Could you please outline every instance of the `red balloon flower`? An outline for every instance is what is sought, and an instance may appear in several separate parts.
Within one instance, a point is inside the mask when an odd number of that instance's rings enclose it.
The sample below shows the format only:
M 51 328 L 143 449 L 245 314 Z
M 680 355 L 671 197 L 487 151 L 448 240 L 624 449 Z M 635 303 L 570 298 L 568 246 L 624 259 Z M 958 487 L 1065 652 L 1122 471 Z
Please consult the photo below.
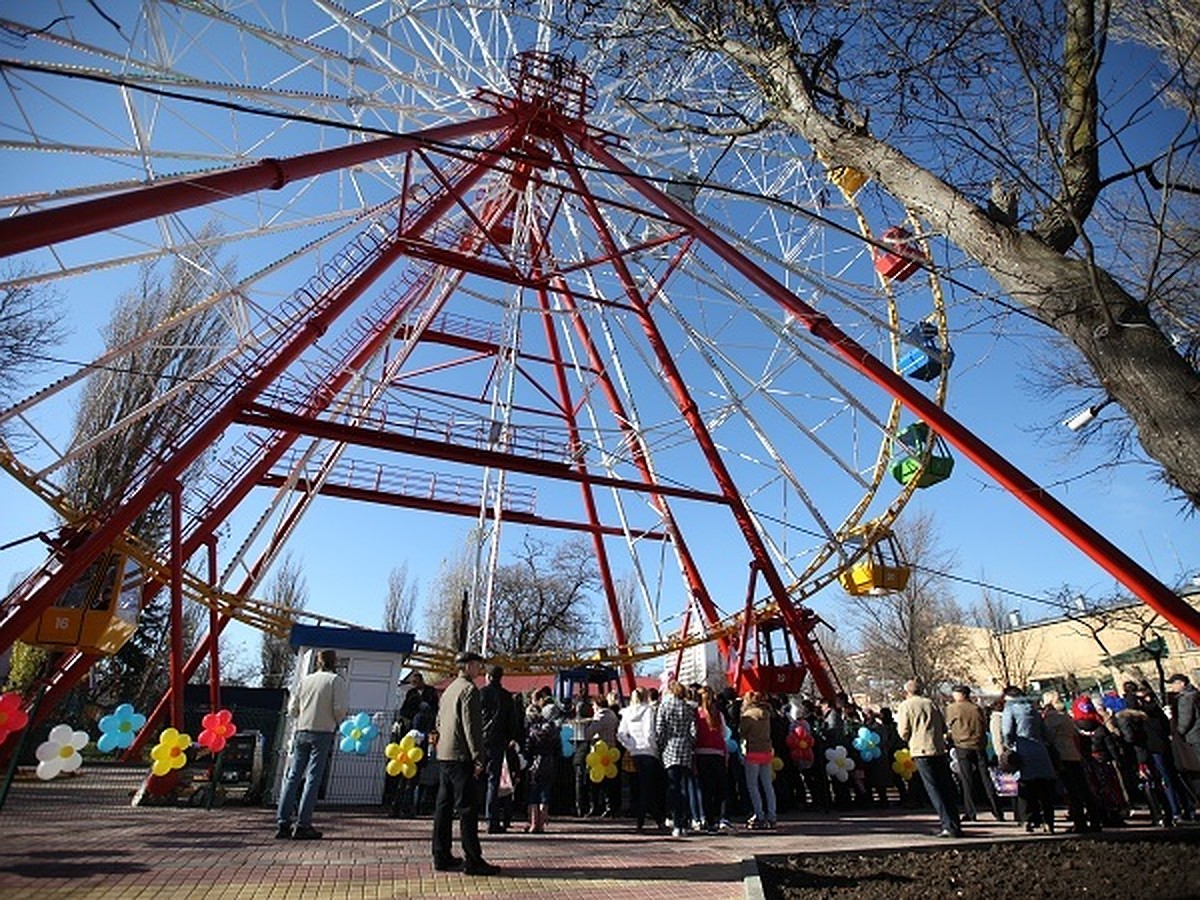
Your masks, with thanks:
M 207 748 L 214 754 L 223 750 L 228 739 L 236 733 L 237 729 L 232 721 L 232 714 L 229 710 L 223 709 L 204 716 L 202 720 L 203 729 L 198 739 L 198 743 Z
M 10 734 L 24 729 L 28 723 L 28 715 L 21 707 L 21 695 L 15 692 L 10 692 L 0 695 L 0 743 L 4 742 Z

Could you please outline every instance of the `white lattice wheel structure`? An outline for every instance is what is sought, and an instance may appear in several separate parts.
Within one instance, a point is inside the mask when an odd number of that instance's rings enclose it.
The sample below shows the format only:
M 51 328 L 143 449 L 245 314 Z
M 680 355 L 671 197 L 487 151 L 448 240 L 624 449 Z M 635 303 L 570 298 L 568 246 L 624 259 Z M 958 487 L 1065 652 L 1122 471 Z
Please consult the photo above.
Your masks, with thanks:
M 415 212 L 450 199 L 424 237 L 407 242 L 387 273 L 344 310 L 208 441 L 209 475 L 189 495 L 186 531 L 233 527 L 211 517 L 280 431 L 289 445 L 260 473 L 225 544 L 219 590 L 234 595 L 252 593 L 258 573 L 320 492 L 474 516 L 483 528 L 476 622 L 486 632 L 487 570 L 499 556 L 500 525 L 562 526 L 598 540 L 612 570 L 632 575 L 664 640 L 712 566 L 744 568 L 748 527 L 795 600 L 830 582 L 862 548 L 846 543 L 867 522 L 887 526 L 912 492 L 887 478 L 901 407 L 737 269 L 582 146 L 593 140 L 691 214 L 705 228 L 893 368 L 908 349 L 903 334 L 927 316 L 945 346 L 946 314 L 931 271 L 901 283 L 880 281 L 854 223 L 870 218 L 836 188 L 805 147 L 777 132 L 731 141 L 652 129 L 617 102 L 622 86 L 589 79 L 586 54 L 574 65 L 536 17 L 504 13 L 506 3 L 376 2 L 351 9 L 332 2 L 159 2 L 101 13 L 86 3 L 11 9 L 0 111 L 5 213 L 14 216 L 135 190 L 146 183 L 361 144 L 399 133 L 425 136 L 394 154 L 13 254 L 5 278 L 10 286 L 55 286 L 73 303 L 103 301 L 134 285 L 140 264 L 166 259 L 192 267 L 208 287 L 196 311 L 217 308 L 229 323 L 229 344 L 211 368 L 148 401 L 155 406 L 194 392 L 215 410 L 314 314 L 324 292 L 378 251 Z M 41 390 L 0 412 L 12 449 L 9 468 L 50 496 L 65 463 L 120 433 L 121 426 L 73 448 L 63 430 L 65 404 L 82 385 L 168 333 L 166 323 L 86 364 L 56 367 Z M 542 133 L 515 139 L 476 173 L 498 129 L 428 132 L 506 113 L 504 99 L 522 94 L 580 105 L 565 112 L 586 122 L 568 148 Z M 712 591 L 707 627 L 733 623 L 744 597 Z M 526 50 L 563 52 L 563 72 L 533 72 L 513 62 Z M 926 391 L 940 405 L 947 385 L 944 368 Z M 438 441 L 481 456 L 419 451 Z M 529 274 L 548 266 L 559 280 L 547 289 Z M 367 433 L 403 436 L 407 444 L 361 439 Z M 124 498 L 156 477 L 150 463 Z M 525 461 L 504 472 L 494 453 Z

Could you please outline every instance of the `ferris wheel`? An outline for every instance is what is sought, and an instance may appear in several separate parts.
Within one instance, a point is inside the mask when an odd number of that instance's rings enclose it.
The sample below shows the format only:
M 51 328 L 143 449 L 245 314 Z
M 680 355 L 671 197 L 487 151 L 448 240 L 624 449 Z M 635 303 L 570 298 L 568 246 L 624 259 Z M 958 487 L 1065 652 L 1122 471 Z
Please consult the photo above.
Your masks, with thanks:
M 629 574 L 650 616 L 657 653 L 677 629 L 681 640 L 732 639 L 753 610 L 773 615 L 838 580 L 850 591 L 892 589 L 888 579 L 846 577 L 862 559 L 870 562 L 911 493 L 949 474 L 949 457 L 923 425 L 811 326 L 814 315 L 942 404 L 950 367 L 949 324 L 927 244 L 850 171 L 830 172 L 794 137 L 778 131 L 734 139 L 655 127 L 623 103 L 625 85 L 592 77 L 588 52 L 556 43 L 548 12 L 520 14 L 499 3 L 205 3 L 159 0 L 111 14 L 84 3 L 20 11 L 2 23 L 8 37 L 0 115 L 7 217 L 65 209 L 63 234 L 8 254 L 7 289 L 58 290 L 72 305 L 129 291 L 147 264 L 184 267 L 198 286 L 190 302 L 88 358 L 48 363 L 43 386 L 0 411 L 8 472 L 49 499 L 69 468 L 169 403 L 183 410 L 176 442 L 147 458 L 98 510 L 58 509 L 86 537 L 112 524 L 104 544 L 152 560 L 154 548 L 130 549 L 136 508 L 197 459 L 208 463 L 184 499 L 184 556 L 221 532 L 224 564 L 211 589 L 235 617 L 261 574 L 320 496 L 340 496 L 476 520 L 481 528 L 473 639 L 488 642 L 490 579 L 510 524 L 587 536 L 602 559 L 615 642 L 629 660 L 609 573 Z M 214 315 L 224 326 L 204 365 L 171 385 L 155 382 L 141 403 L 85 439 L 64 432 L 64 408 L 86 387 L 170 344 L 181 322 Z M 91 203 L 212 174 L 191 205 L 121 204 L 114 224 L 90 228 Z M 767 584 L 745 598 L 709 588 L 713 571 L 739 560 Z M 255 173 L 266 190 L 240 191 L 217 175 Z M 701 91 L 713 74 L 700 62 L 692 75 Z M 275 628 L 279 621 L 260 609 L 255 625 Z M 60 554 L 46 580 L 72 564 Z

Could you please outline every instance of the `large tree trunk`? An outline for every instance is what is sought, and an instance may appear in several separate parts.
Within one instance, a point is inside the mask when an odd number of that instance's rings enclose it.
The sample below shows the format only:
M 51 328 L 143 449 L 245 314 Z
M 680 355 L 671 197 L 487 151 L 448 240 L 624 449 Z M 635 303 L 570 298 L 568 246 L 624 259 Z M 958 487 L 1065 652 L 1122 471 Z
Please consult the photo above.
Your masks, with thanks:
M 1161 464 L 1165 479 L 1200 507 L 1200 376 L 1176 350 L 1142 305 L 1101 268 L 1066 256 L 1050 243 L 1070 246 L 1068 241 L 1043 232 L 1041 237 L 992 219 L 981 206 L 892 146 L 850 126 L 838 123 L 815 107 L 804 75 L 785 50 L 765 51 L 726 41 L 720 48 L 759 78 L 776 100 L 779 120 L 805 139 L 830 165 L 848 165 L 862 170 L 985 269 L 1013 300 L 1072 342 L 1084 356 L 1099 381 L 1130 418 L 1146 453 Z M 1091 207 L 1073 195 L 1065 202 L 1077 222 Z
M 1196 505 L 1200 505 L 1200 377 L 1146 313 L 1145 308 L 1102 269 L 1056 251 L 1034 235 L 994 221 L 983 208 L 887 144 L 840 127 L 801 102 L 794 102 L 782 117 L 830 163 L 852 165 L 871 175 L 890 193 L 924 219 L 933 230 L 944 234 L 966 254 L 976 260 L 1008 295 L 1070 341 L 1082 353 L 1102 385 L 1132 419 L 1145 452 L 1162 465 L 1166 478 Z

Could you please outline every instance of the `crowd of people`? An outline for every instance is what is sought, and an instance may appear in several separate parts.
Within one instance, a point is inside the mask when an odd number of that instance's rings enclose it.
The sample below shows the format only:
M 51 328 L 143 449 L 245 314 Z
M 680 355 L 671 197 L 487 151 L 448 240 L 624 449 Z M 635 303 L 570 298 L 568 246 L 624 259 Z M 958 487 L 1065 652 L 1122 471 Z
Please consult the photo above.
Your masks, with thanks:
M 769 695 L 669 682 L 664 691 L 636 688 L 625 703 L 616 693 L 557 700 L 547 687 L 522 697 L 503 688 L 503 670 L 493 665 L 479 694 L 479 748 L 455 749 L 477 780 L 474 787 L 489 834 L 520 828 L 534 834 L 546 832 L 557 787 L 569 779 L 573 797 L 556 812 L 583 817 L 629 817 L 636 831 L 668 831 L 676 837 L 727 830 L 740 820 L 750 829 L 775 829 L 780 813 L 804 808 L 824 812 L 897 803 L 914 808 L 932 806 L 939 820 L 935 835 L 957 838 L 985 806 L 998 822 L 1009 812 L 1025 831 L 1055 831 L 1057 810 L 1064 809 L 1074 832 L 1123 825 L 1133 805 L 1146 806 L 1154 823 L 1168 828 L 1195 819 L 1200 776 L 1200 719 L 1196 689 L 1182 673 L 1167 680 L 1168 702 L 1163 704 L 1147 682 L 1125 682 L 1122 692 L 1064 697 L 1053 690 L 1033 698 L 1014 686 L 987 705 L 976 702 L 968 685 L 955 685 L 950 699 L 930 698 L 917 680 L 905 685 L 905 699 L 895 708 L 861 708 L 842 694 L 829 700 Z M 461 729 L 442 696 L 436 725 L 431 722 L 439 701 L 432 687 L 419 683 L 408 692 L 408 721 L 428 742 L 430 757 L 446 765 L 446 727 Z M 615 768 L 597 775 L 592 754 L 600 744 L 620 751 Z M 435 860 L 446 861 L 448 817 L 435 814 Z M 419 776 L 408 787 L 409 807 L 397 806 L 398 814 L 413 811 L 412 792 L 432 783 Z M 452 801 L 459 805 L 466 788 L 457 779 L 448 785 Z M 469 653 L 471 671 L 480 673 L 483 661 Z M 446 691 L 464 691 L 468 672 Z M 442 774 L 438 810 L 448 786 Z

